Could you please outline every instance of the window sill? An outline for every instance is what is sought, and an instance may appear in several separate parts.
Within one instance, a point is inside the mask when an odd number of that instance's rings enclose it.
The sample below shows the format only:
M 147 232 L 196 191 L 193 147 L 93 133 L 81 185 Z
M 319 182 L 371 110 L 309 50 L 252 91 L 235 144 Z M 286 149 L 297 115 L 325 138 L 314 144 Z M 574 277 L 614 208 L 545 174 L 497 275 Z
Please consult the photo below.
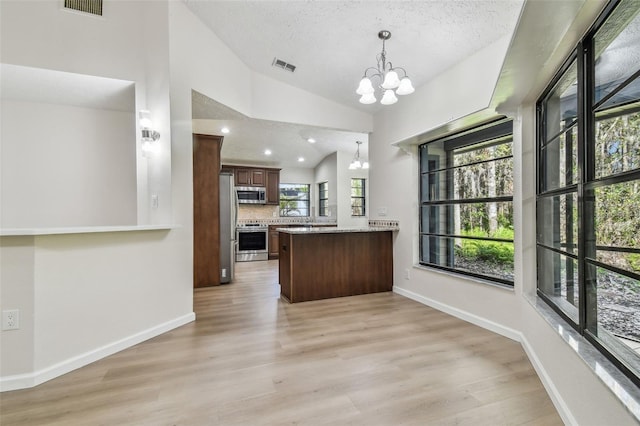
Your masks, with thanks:
M 493 281 L 489 279 L 484 279 L 468 275 L 462 273 L 458 273 L 437 268 L 427 266 L 420 264 L 414 264 L 413 267 L 415 269 L 432 272 L 448 276 L 456 279 L 463 280 L 487 286 L 493 287 L 504 290 L 514 292 L 514 286 L 508 285 Z
M 526 297 L 529 302 L 551 326 L 559 335 L 576 353 L 594 373 L 612 392 L 635 418 L 640 422 L 640 389 L 599 351 L 582 336 L 570 326 L 539 297 L 532 298 Z

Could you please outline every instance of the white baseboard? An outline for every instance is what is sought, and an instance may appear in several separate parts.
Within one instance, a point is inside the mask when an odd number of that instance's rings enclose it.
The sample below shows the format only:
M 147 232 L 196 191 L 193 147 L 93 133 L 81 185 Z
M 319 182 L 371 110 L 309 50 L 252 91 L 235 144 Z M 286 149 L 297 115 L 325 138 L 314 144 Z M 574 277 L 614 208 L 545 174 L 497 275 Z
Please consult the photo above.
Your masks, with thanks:
M 394 285 L 393 290 L 396 293 L 443 312 L 499 334 L 510 339 L 517 341 L 521 341 L 521 333 L 518 331 L 470 313 L 434 300 L 405 289 L 398 287 Z
M 521 334 L 520 342 L 541 381 L 565 425 L 579 425 L 571 412 L 546 371 L 540 362 L 535 352 L 528 341 L 525 336 Z
M 114 342 L 79 355 L 32 373 L 23 374 L 0 377 L 0 392 L 22 389 L 33 387 L 118 352 L 195 320 L 195 312 L 187 314 Z
M 468 322 L 518 342 L 522 345 L 525 352 L 553 403 L 561 418 L 566 425 L 576 425 L 577 423 L 575 418 L 540 361 L 531 345 L 523 334 L 519 331 L 499 324 L 476 315 L 442 303 L 394 285 L 393 292 Z

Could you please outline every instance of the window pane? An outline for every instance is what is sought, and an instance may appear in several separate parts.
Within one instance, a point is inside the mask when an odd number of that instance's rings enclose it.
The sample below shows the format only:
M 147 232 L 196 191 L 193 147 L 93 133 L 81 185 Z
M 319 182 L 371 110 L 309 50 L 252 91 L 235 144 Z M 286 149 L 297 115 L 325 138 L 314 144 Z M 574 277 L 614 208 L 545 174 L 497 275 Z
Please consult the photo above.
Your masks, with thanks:
M 632 104 L 640 99 L 640 78 L 636 78 L 633 82 L 631 82 L 625 87 L 615 94 L 605 102 L 596 109 L 596 111 L 601 112 L 614 108 L 621 106 L 628 105 Z
M 640 238 L 638 234 L 640 230 L 640 180 L 632 181 L 599 187 L 594 190 L 595 198 L 595 211 L 596 245 L 601 246 L 611 246 L 633 248 L 640 248 Z
M 579 320 L 578 314 L 579 298 L 578 264 L 576 260 L 570 257 L 562 255 L 542 247 L 538 247 L 537 260 L 538 258 L 538 289 L 545 295 L 571 319 L 577 324 Z
M 556 85 L 549 95 L 544 101 L 544 110 L 545 141 L 549 141 L 569 126 L 576 119 L 578 107 L 577 104 L 577 65 L 575 60 Z
M 577 132 L 577 127 L 574 126 L 570 131 L 563 133 L 557 138 L 550 142 L 541 149 L 541 155 L 542 191 L 546 191 L 564 187 L 576 183 L 579 179 L 577 167 L 577 149 L 578 145 Z
M 457 238 L 442 237 L 423 235 L 421 243 L 421 262 L 446 267 L 461 271 L 513 282 L 513 263 L 514 247 L 513 243 Z
M 362 207 L 352 206 L 351 208 L 352 212 L 352 216 L 364 216 L 364 208 Z
M 309 184 L 280 184 L 280 216 L 309 216 Z
M 503 196 L 511 196 L 513 192 L 513 162 L 512 158 L 503 159 L 436 172 L 422 174 L 422 185 L 424 201 L 451 200 L 485 198 L 491 198 Z
M 454 204 L 430 206 L 425 204 L 422 208 L 422 214 L 423 230 L 426 223 L 429 230 L 429 232 L 454 235 L 467 235 L 481 237 L 503 238 L 513 240 L 513 202 L 475 203 Z
M 537 204 L 537 239 L 539 243 L 565 251 L 569 253 L 577 253 L 578 206 L 577 199 L 577 193 L 571 193 L 548 197 L 540 197 Z
M 640 45 L 638 35 L 640 31 L 640 16 L 638 12 L 640 8 L 640 2 L 634 1 L 627 1 L 621 3 L 598 31 L 595 37 L 595 73 L 596 85 L 594 95 L 596 103 L 639 69 L 637 59 L 640 55 Z
M 630 346 L 637 347 L 640 340 L 640 281 L 629 278 L 604 268 L 594 268 L 596 272 L 596 286 L 588 286 L 589 300 L 593 300 L 593 306 L 587 310 L 588 315 L 587 322 L 592 333 L 597 336 L 619 357 L 625 360 L 629 366 L 636 369 L 636 374 L 640 373 L 640 360 L 638 352 L 626 349 Z M 614 336 L 616 341 L 611 341 L 609 335 Z
M 512 156 L 513 154 L 512 149 L 511 136 L 507 136 L 504 141 L 499 141 L 493 140 L 483 144 L 475 144 L 470 147 L 460 148 L 453 150 L 453 166 L 459 166 L 502 157 Z
M 634 114 L 625 115 L 596 122 L 596 141 L 595 156 L 596 178 L 600 178 L 619 173 L 640 168 L 640 113 L 632 113 Z

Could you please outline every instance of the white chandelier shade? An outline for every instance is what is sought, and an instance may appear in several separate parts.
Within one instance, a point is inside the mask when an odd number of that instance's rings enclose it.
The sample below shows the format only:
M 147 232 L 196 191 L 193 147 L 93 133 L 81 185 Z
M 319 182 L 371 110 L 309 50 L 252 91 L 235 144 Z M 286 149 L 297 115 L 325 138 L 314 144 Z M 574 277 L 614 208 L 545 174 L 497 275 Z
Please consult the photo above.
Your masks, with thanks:
M 368 161 L 361 161 L 360 158 L 359 148 L 360 146 L 363 142 L 359 141 L 356 141 L 357 147 L 357 149 L 353 159 L 348 168 L 349 170 L 364 169 L 369 169 L 369 165 Z
M 375 94 L 375 88 L 371 80 L 373 78 L 378 78 L 380 82 L 379 87 L 382 89 L 383 93 L 380 103 L 384 105 L 391 105 L 398 101 L 396 95 L 404 96 L 413 93 L 415 90 L 405 70 L 400 67 L 393 67 L 392 62 L 387 62 L 386 58 L 385 41 L 391 37 L 391 32 L 383 30 L 377 34 L 383 43 L 382 52 L 377 57 L 377 63 L 376 67 L 370 67 L 366 69 L 356 91 L 357 95 L 361 95 L 359 102 L 365 104 L 371 104 L 377 101 Z M 403 73 L 402 79 L 398 74 L 398 70 Z

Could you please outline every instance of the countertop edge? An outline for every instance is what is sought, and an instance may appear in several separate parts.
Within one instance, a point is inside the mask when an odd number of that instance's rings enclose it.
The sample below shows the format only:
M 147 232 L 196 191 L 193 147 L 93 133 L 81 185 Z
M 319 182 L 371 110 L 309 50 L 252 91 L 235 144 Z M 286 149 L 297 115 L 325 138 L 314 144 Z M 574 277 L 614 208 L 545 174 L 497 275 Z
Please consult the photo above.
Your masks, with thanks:
M 297 228 L 277 228 L 276 230 L 281 233 L 298 234 L 308 234 L 331 233 L 357 233 L 380 232 L 386 232 L 390 231 L 392 232 L 399 231 L 399 228 L 387 227 L 364 227 L 352 228 L 330 227 L 320 227 L 316 228 L 308 227 L 299 227 Z

